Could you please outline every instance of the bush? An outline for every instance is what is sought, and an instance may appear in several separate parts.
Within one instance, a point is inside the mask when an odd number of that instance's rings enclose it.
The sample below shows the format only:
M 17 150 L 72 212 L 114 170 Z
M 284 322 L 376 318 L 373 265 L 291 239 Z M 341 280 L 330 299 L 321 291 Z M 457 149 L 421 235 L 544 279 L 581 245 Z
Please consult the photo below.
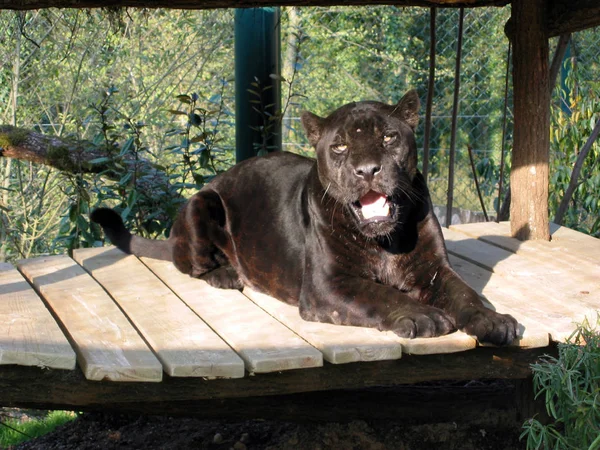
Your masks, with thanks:
M 527 449 L 558 449 L 591 450 L 600 449 L 600 334 L 599 330 L 600 318 L 597 316 L 594 328 L 586 320 L 566 343 L 558 344 L 558 358 L 547 356 L 537 364 L 532 365 L 536 398 L 544 395 L 547 412 L 553 422 L 545 425 L 534 418 L 528 420 L 524 423 L 521 438 L 527 437 Z

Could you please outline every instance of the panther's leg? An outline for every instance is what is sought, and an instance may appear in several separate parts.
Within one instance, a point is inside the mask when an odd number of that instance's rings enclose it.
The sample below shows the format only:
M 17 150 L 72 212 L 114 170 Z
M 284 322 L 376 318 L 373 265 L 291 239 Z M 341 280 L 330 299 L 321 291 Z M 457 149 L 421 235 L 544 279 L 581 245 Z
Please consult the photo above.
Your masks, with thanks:
M 178 270 L 193 277 L 202 278 L 215 287 L 237 289 L 242 287 L 238 274 L 232 266 L 226 255 L 230 253 L 231 242 L 225 230 L 226 215 L 221 199 L 217 193 L 209 189 L 204 189 L 193 196 L 180 212 L 172 230 L 170 239 L 173 245 L 173 261 Z
M 432 298 L 433 304 L 447 312 L 452 318 L 458 328 L 468 334 L 476 337 L 481 342 L 487 342 L 497 345 L 508 345 L 515 339 L 518 328 L 518 323 L 513 317 L 507 314 L 502 314 L 485 307 L 478 295 L 448 264 L 440 267 L 432 287 L 436 294 Z
M 509 345 L 516 337 L 517 323 L 510 315 L 503 315 L 484 307 L 477 294 L 448 267 L 442 267 L 438 275 L 442 282 L 429 286 L 435 294 L 428 303 L 423 303 L 393 287 L 380 284 L 364 278 L 339 274 L 335 275 L 314 271 L 307 277 L 300 300 L 300 312 L 302 317 L 307 320 L 377 328 L 381 330 L 390 330 L 402 337 L 429 337 L 447 334 L 455 329 L 460 329 L 478 338 L 479 342 L 487 342 L 498 345 Z
M 370 327 L 382 330 L 390 330 L 402 337 L 412 338 L 417 337 L 430 337 L 444 335 L 456 329 L 453 320 L 441 309 L 420 303 L 398 289 L 355 276 L 342 276 L 328 277 L 316 273 L 316 277 L 304 284 L 299 303 L 300 314 L 306 320 L 346 325 Z

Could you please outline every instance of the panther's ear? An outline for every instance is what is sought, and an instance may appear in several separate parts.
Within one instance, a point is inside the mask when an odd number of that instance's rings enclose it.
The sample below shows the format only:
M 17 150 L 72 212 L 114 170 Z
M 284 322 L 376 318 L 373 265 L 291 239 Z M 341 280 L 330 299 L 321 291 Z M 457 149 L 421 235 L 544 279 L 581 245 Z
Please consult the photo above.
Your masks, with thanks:
M 418 114 L 420 107 L 420 101 L 416 90 L 412 89 L 406 93 L 396 105 L 394 115 L 407 123 L 414 131 L 417 127 L 419 118 Z
M 323 125 L 324 119 L 306 110 L 301 117 L 302 123 L 309 141 L 312 146 L 315 147 L 321 136 Z

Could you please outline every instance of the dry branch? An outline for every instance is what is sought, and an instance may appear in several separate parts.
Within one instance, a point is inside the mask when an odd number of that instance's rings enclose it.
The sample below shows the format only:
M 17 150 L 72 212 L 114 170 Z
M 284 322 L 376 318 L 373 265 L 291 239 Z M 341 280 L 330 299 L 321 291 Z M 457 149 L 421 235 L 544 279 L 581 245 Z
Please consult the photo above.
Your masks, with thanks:
M 593 145 L 600 133 L 600 120 L 598 120 L 590 136 L 578 156 L 572 172 L 569 184 L 559 206 L 554 222 L 562 226 L 564 216 L 567 212 L 568 206 L 579 183 L 579 178 L 584 162 L 588 155 Z
M 0 125 L 0 157 L 5 157 L 28 161 L 52 167 L 64 172 L 73 174 L 82 173 L 93 173 L 100 174 L 109 179 L 117 181 L 123 176 L 123 165 L 131 171 L 135 170 L 137 187 L 149 195 L 173 195 L 174 191 L 170 185 L 167 175 L 148 160 L 141 158 L 135 158 L 131 153 L 118 157 L 119 149 L 115 148 L 112 153 L 106 148 L 97 146 L 88 141 L 65 138 L 39 133 L 31 130 L 5 125 Z

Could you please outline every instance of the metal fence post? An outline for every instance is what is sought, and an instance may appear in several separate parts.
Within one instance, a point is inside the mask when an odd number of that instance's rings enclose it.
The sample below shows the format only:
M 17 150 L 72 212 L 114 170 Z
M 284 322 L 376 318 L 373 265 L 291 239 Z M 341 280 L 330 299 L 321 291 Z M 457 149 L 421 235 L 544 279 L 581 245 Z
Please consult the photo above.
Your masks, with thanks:
M 266 7 L 264 8 L 237 9 L 235 15 L 235 46 L 236 158 L 238 162 L 256 155 L 259 150 L 273 151 L 281 149 L 281 121 L 270 119 L 270 117 L 279 117 L 281 108 L 280 67 L 280 8 Z M 259 86 L 251 84 L 256 82 Z

